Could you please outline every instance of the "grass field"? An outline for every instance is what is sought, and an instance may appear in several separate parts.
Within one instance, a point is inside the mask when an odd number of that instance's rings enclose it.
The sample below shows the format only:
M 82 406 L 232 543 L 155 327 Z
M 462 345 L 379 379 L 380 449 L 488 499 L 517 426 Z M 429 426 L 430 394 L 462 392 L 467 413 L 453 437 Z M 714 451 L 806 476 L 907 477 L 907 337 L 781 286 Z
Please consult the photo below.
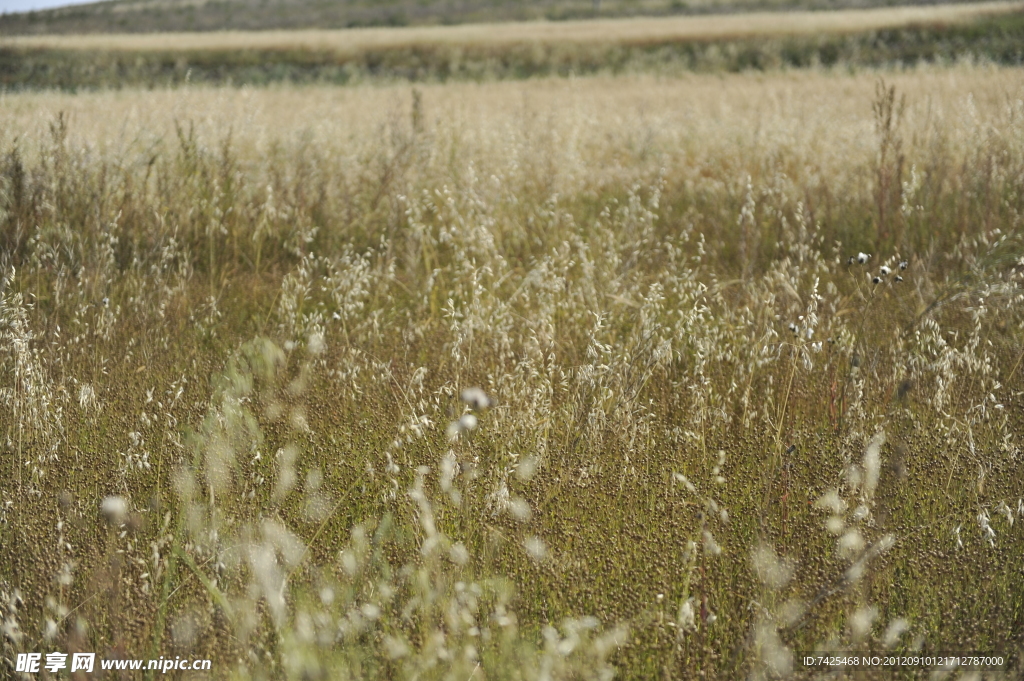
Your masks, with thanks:
M 443 26 L 497 22 L 571 21 L 631 17 L 673 17 L 689 15 L 776 11 L 861 9 L 893 6 L 879 0 L 528 0 L 463 0 L 457 3 L 446 0 L 347 0 L 343 2 L 324 2 L 320 0 L 216 0 L 107 0 L 88 4 L 20 14 L 0 14 L 0 35 L 92 34 L 232 31 L 267 31 L 291 29 L 426 26 Z
M 991 2 L 922 6 L 905 6 L 824 12 L 756 12 L 714 16 L 638 18 L 545 22 L 486 23 L 415 28 L 372 28 L 341 30 L 235 31 L 188 33 L 11 36 L 0 39 L 0 45 L 9 48 L 36 49 L 174 52 L 260 50 L 305 50 L 353 55 L 367 50 L 428 48 L 439 45 L 469 48 L 485 45 L 492 48 L 524 43 L 570 45 L 630 45 L 699 40 L 704 41 L 797 35 L 839 34 L 902 28 L 923 24 L 955 24 L 1024 10 L 1024 2 L 999 0 Z
M 697 17 L 667 17 L 373 29 L 97 35 L 0 36 L 0 87 L 9 91 L 51 89 L 163 88 L 192 84 L 263 86 L 276 83 L 349 85 L 370 82 L 479 82 L 553 76 L 617 75 L 643 73 L 675 77 L 688 73 L 760 71 L 811 67 L 844 70 L 974 62 L 1013 66 L 1024 65 L 1024 5 L 1018 1 L 820 12 L 769 12 Z
M 794 71 L 324 87 L 303 85 L 0 94 L 0 430 L 0 614 L 4 665 L 23 652 L 94 651 L 103 657 L 211 659 L 209 678 L 314 679 L 826 678 L 798 663 L 802 652 L 984 653 L 1004 658 L 985 678 L 1015 679 L 1024 674 L 1024 361 L 1024 69 L 959 63 L 893 72 Z M 848 678 L 978 678 L 926 667 L 851 673 Z

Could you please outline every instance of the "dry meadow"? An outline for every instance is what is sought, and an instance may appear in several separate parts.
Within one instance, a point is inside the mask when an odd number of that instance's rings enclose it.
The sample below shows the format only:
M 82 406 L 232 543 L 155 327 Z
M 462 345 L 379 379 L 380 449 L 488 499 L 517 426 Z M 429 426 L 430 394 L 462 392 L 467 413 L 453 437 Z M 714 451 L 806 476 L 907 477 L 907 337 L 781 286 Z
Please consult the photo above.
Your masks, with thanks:
M 690 40 L 715 40 L 781 36 L 855 33 L 920 25 L 965 23 L 982 18 L 1020 12 L 1024 6 L 1021 0 L 993 0 L 977 2 L 822 11 L 756 11 L 722 15 L 653 17 L 469 24 L 446 26 L 320 30 L 315 29 L 291 30 L 180 32 L 140 34 L 16 35 L 0 37 L 0 46 L 8 48 L 123 51 L 135 52 L 162 51 L 308 50 L 350 54 L 369 50 L 423 48 L 442 45 L 467 48 L 485 46 L 491 49 L 520 44 L 593 45 L 653 44 Z
M 94 651 L 105 657 L 209 657 L 216 679 L 364 679 L 826 678 L 798 662 L 805 651 L 998 654 L 1004 664 L 984 678 L 1013 679 L 1024 673 L 1024 351 L 1024 69 L 966 64 L 892 71 L 602 77 L 449 84 L 38 92 L 0 94 L 0 613 L 4 666 L 20 652 Z M 926 666 L 858 672 L 857 678 L 979 678 Z

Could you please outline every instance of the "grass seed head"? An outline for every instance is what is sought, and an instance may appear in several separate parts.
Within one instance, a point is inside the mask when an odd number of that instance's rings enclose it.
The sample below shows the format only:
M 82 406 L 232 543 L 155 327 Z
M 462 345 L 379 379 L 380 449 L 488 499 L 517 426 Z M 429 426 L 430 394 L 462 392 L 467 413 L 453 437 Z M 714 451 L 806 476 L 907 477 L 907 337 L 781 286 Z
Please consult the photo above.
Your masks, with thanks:
M 128 510 L 127 502 L 121 496 L 108 496 L 101 501 L 100 508 L 101 515 L 107 524 L 114 527 L 122 525 L 126 518 Z
M 470 387 L 461 391 L 460 396 L 461 401 L 475 411 L 481 411 L 489 408 L 494 404 L 493 400 L 483 389 L 476 387 Z

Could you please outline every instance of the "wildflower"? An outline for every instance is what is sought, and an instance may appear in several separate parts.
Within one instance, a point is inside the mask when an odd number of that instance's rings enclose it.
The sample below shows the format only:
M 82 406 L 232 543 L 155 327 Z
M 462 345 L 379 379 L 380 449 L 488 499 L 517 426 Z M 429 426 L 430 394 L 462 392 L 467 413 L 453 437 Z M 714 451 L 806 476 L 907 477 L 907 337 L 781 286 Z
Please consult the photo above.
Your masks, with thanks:
M 876 285 L 880 283 L 881 283 L 882 279 L 878 276 L 876 276 L 872 279 L 872 283 Z
M 898 275 L 894 278 L 894 282 L 896 283 L 899 283 L 903 281 L 903 277 Z
M 859 252 L 857 258 L 857 264 L 865 264 L 871 258 L 871 254 L 865 254 L 867 253 Z
M 906 270 L 908 267 L 908 261 L 904 260 L 899 262 L 899 269 L 902 270 Z
M 795 323 L 790 323 L 788 327 L 789 329 L 794 335 L 798 333 L 799 329 Z
M 884 276 L 888 276 L 890 274 L 891 270 L 888 266 L 882 266 L 880 269 L 880 275 L 884 277 Z

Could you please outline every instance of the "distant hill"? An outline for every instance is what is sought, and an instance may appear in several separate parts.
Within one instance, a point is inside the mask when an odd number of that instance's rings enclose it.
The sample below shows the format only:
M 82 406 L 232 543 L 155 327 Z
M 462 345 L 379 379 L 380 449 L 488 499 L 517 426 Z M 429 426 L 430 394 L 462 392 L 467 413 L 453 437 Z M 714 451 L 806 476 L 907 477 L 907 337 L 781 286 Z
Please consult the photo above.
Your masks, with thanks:
M 254 30 L 388 26 L 435 25 L 544 19 L 561 20 L 599 17 L 658 16 L 781 9 L 835 9 L 932 3 L 901 3 L 888 0 L 534 0 L 527 2 L 515 0 L 108 0 L 84 5 L 26 13 L 0 15 L 0 35 L 181 32 L 190 31 Z

